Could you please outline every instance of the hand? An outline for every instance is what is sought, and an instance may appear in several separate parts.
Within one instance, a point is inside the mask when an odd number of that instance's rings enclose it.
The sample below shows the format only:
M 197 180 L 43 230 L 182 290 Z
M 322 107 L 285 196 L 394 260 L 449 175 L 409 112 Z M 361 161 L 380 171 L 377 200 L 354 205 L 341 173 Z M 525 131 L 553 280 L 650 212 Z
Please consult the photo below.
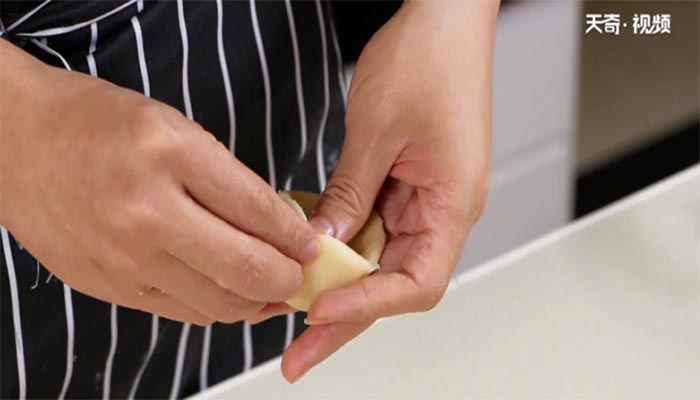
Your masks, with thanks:
M 309 328 L 285 351 L 281 369 L 288 381 L 294 381 L 368 327 L 379 317 L 432 309 L 443 296 L 470 229 L 483 209 L 488 186 L 491 120 L 490 87 L 491 54 L 497 2 L 422 2 L 406 2 L 399 11 L 369 42 L 358 61 L 351 87 L 346 118 L 346 138 L 338 165 L 310 221 L 315 227 L 344 241 L 351 239 L 375 207 L 384 220 L 388 241 L 380 262 L 382 270 L 351 286 L 321 294 L 308 311 Z
M 236 322 L 257 313 L 266 302 L 284 301 L 298 290 L 303 279 L 299 262 L 314 258 L 318 250 L 314 230 L 277 196 L 274 190 L 241 163 L 211 135 L 172 108 L 134 92 L 85 75 L 46 66 L 1 40 L 3 59 L 1 119 L 1 223 L 54 274 L 75 290 L 106 301 L 175 319 L 204 325 L 213 321 Z

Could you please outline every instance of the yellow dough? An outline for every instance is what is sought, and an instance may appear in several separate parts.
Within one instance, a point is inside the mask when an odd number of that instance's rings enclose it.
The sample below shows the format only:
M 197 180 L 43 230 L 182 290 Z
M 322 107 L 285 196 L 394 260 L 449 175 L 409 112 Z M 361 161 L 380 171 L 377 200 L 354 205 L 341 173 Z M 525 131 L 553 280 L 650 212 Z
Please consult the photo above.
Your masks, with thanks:
M 307 311 L 314 300 L 319 294 L 325 291 L 342 287 L 353 283 L 380 268 L 378 262 L 384 247 L 386 239 L 382 219 L 373 211 L 364 226 L 350 242 L 346 244 L 330 236 L 321 234 L 318 237 L 321 249 L 319 256 L 311 262 L 303 265 L 303 271 L 304 279 L 301 290 L 288 300 L 287 304 L 298 310 Z M 312 212 L 319 198 L 318 194 L 296 191 L 280 193 L 281 197 L 302 216 L 306 219 L 306 215 Z

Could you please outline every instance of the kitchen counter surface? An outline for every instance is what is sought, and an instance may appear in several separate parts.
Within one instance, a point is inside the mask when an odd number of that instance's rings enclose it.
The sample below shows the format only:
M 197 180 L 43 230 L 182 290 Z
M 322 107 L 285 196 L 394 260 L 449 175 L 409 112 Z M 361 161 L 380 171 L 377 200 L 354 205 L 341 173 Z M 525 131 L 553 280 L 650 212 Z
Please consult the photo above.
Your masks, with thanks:
M 279 358 L 242 375 L 228 380 L 195 397 L 199 399 L 254 399 L 455 398 L 596 398 L 700 398 L 700 166 L 696 166 L 559 230 L 455 278 L 441 304 L 431 312 L 391 318 L 381 321 L 292 386 L 279 373 Z

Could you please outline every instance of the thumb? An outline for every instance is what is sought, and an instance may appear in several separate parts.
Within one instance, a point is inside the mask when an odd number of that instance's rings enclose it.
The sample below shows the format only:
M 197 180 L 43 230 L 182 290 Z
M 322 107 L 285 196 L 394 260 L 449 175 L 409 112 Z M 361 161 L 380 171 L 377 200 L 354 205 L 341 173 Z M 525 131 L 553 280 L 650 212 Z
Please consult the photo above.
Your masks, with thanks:
M 365 223 L 374 205 L 375 200 L 385 180 L 396 157 L 389 149 L 379 150 L 382 146 L 357 139 L 353 140 L 351 135 L 346 135 L 346 140 L 343 147 L 338 164 L 326 186 L 316 207 L 310 218 L 310 222 L 317 232 L 327 234 L 345 242 L 349 241 Z

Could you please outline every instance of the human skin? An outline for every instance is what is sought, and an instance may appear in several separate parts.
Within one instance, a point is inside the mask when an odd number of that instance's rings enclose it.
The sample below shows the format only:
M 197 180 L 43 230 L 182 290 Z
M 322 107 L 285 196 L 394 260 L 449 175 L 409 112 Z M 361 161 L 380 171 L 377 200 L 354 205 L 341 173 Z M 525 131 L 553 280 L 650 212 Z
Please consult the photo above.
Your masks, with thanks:
M 77 74 L 36 66 L 37 62 L 0 42 L 0 221 L 43 263 L 73 287 L 98 298 L 190 322 L 230 321 L 244 318 L 255 322 L 290 310 L 279 304 L 298 289 L 301 279 L 298 262 L 312 259 L 318 248 L 308 244 L 313 234 L 255 177 L 212 140 L 202 129 L 171 108 L 102 82 L 77 82 Z M 351 286 L 322 294 L 308 312 L 310 326 L 284 353 L 282 368 L 286 380 L 295 381 L 381 317 L 430 309 L 436 305 L 444 293 L 471 226 L 481 214 L 488 186 L 491 120 L 491 57 L 498 0 L 432 1 L 407 1 L 398 13 L 372 38 L 358 61 L 349 96 L 346 139 L 338 166 L 329 183 L 312 222 L 320 232 L 329 233 L 347 242 L 362 225 L 373 207 L 382 215 L 388 235 L 381 271 Z M 247 194 L 264 197 L 261 220 L 245 225 L 245 218 L 255 213 L 245 195 L 236 203 L 245 209 L 239 215 L 231 204 L 233 189 L 229 178 L 240 176 L 254 187 Z M 174 252 L 179 245 L 192 252 L 190 260 L 217 258 L 217 266 L 210 276 L 200 271 L 204 266 L 158 263 L 159 257 L 172 258 L 165 245 Z M 180 268 L 184 282 L 194 273 L 200 279 L 174 291 L 157 282 L 173 268 Z M 216 272 L 237 270 L 223 282 L 234 291 L 221 294 Z M 236 240 L 241 237 L 267 251 L 259 258 Z M 234 296 L 218 317 L 210 316 L 221 296 Z M 242 281 L 259 289 L 254 296 L 246 297 L 236 285 Z M 266 220 L 276 229 L 258 234 L 245 226 L 262 226 Z M 70 101 L 88 108 L 84 114 L 60 105 Z M 253 261 L 255 274 L 244 275 L 250 268 L 236 269 L 236 263 Z M 166 294 L 151 290 L 139 297 L 138 292 L 149 285 L 166 290 Z M 31 110 L 43 105 L 51 112 L 39 118 Z M 88 112 L 98 112 L 91 127 L 82 119 Z M 221 211 L 218 197 L 227 194 L 229 209 Z M 62 79 L 69 80 L 55 91 L 46 89 Z M 110 152 L 90 153 L 100 147 L 117 146 Z M 135 171 L 149 173 L 141 180 L 132 180 Z M 7 65 L 31 65 L 26 73 Z M 225 247 L 240 249 L 232 255 L 220 251 Z M 71 128 L 85 124 L 82 137 Z M 100 100 L 80 102 L 86 93 Z M 98 144 L 93 133 L 87 134 L 90 129 L 101 132 Z M 104 128 L 106 120 L 121 129 Z M 183 226 L 190 230 L 196 229 L 183 239 Z M 190 186 L 207 185 L 195 193 Z M 110 143 L 110 133 L 121 138 Z M 15 133 L 29 131 L 27 139 Z M 208 301 L 191 297 L 211 296 Z M 50 127 L 53 138 L 44 133 Z M 114 115 L 105 110 L 116 107 Z
M 233 322 L 251 317 L 268 302 L 284 301 L 299 289 L 303 278 L 300 263 L 314 258 L 319 250 L 314 229 L 285 204 L 268 184 L 246 167 L 206 131 L 173 108 L 135 92 L 89 76 L 45 65 L 4 40 L 0 40 L 0 222 L 50 271 L 74 289 L 99 299 L 182 321 L 205 325 L 214 321 Z
M 351 286 L 321 294 L 309 309 L 307 323 L 311 326 L 284 351 L 282 371 L 286 379 L 293 382 L 382 317 L 432 309 L 442 298 L 470 230 L 482 212 L 488 190 L 491 132 L 491 81 L 492 51 L 498 0 L 450 1 L 421 1 L 406 1 L 395 16 L 378 31 L 364 49 L 357 63 L 350 90 L 346 118 L 346 136 L 339 163 L 310 222 L 319 230 L 347 242 L 359 230 L 374 207 L 384 220 L 388 241 L 380 261 L 381 270 Z M 257 321 L 285 311 L 285 307 L 270 305 L 252 319 Z

